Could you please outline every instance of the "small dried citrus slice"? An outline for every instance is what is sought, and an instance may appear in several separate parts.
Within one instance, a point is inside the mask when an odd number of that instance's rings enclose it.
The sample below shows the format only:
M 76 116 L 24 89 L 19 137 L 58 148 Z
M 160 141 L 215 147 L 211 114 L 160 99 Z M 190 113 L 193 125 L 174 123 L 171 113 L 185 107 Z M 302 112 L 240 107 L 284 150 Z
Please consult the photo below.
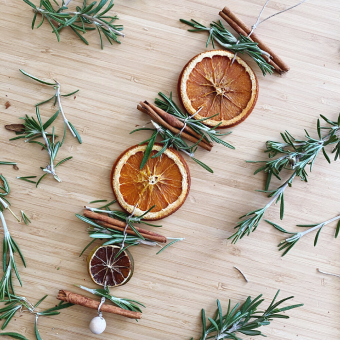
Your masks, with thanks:
M 247 118 L 252 111 L 256 103 L 258 96 L 258 84 L 256 76 L 247 63 L 237 56 L 233 62 L 234 54 L 228 51 L 222 50 L 214 50 L 201 53 L 195 57 L 186 65 L 181 74 L 179 80 L 179 95 L 184 106 L 188 113 L 192 115 L 198 110 L 201 109 L 199 113 L 194 116 L 197 120 L 215 115 L 217 116 L 202 122 L 208 126 L 213 127 L 220 123 L 219 127 L 230 127 L 238 124 Z
M 150 158 L 163 148 L 162 144 L 155 143 L 152 150 L 151 155 L 142 170 L 140 170 L 140 165 L 144 155 L 147 145 L 137 145 L 130 148 L 123 152 L 116 161 L 112 169 L 111 178 L 112 187 L 117 201 L 123 209 L 130 213 L 134 212 L 134 216 L 140 216 L 153 206 L 156 206 L 149 212 L 143 218 L 147 220 L 156 220 L 168 216 L 177 210 L 184 202 L 189 192 L 190 186 L 190 176 L 189 169 L 185 160 L 175 149 L 169 148 L 159 157 L 155 158 Z
M 123 251 L 117 258 L 116 255 L 120 252 L 120 247 L 112 245 L 107 245 L 105 246 L 100 246 L 94 249 L 88 258 L 88 267 L 90 276 L 95 283 L 102 286 L 113 287 L 122 285 L 128 282 L 133 274 L 134 264 L 132 256 L 127 250 Z

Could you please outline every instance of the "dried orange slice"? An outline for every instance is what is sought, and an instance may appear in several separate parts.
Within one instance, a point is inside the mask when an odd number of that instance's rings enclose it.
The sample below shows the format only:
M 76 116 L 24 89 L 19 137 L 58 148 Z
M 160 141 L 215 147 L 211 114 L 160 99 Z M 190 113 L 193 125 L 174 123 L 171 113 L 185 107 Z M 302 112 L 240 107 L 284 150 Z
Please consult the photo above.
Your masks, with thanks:
M 168 216 L 177 210 L 184 202 L 189 192 L 190 186 L 190 176 L 189 169 L 185 160 L 175 149 L 169 148 L 159 157 L 152 159 L 151 157 L 161 150 L 163 145 L 155 143 L 151 152 L 151 156 L 141 171 L 140 165 L 144 155 L 147 145 L 137 145 L 130 148 L 120 155 L 113 167 L 111 175 L 111 184 L 117 201 L 123 209 L 130 213 L 134 212 L 134 216 L 140 216 L 153 206 L 156 206 L 142 218 L 146 220 L 156 220 Z
M 133 274 L 134 264 L 132 256 L 128 250 L 123 251 L 117 258 L 116 255 L 120 252 L 120 247 L 112 245 L 107 245 L 105 246 L 100 246 L 94 249 L 88 258 L 88 267 L 90 276 L 95 283 L 102 286 L 113 287 L 122 285 L 128 282 Z
M 201 122 L 208 126 L 213 127 L 220 123 L 219 127 L 230 127 L 238 124 L 247 118 L 252 111 L 256 103 L 258 96 L 258 84 L 256 76 L 247 63 L 237 56 L 233 62 L 234 54 L 228 51 L 222 50 L 214 50 L 201 53 L 195 57 L 186 65 L 181 74 L 179 80 L 179 95 L 184 106 L 188 113 L 192 115 L 198 110 L 201 109 L 199 113 L 193 117 L 199 119 L 210 117 L 218 113 L 215 117 Z

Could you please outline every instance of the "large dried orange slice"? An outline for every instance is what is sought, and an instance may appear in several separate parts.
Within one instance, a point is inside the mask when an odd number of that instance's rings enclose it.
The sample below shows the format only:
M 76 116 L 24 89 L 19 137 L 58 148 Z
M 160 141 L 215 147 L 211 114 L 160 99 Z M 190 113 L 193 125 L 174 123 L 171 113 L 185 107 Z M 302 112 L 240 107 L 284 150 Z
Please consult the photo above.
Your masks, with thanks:
M 189 192 L 190 186 L 190 176 L 189 169 L 185 160 L 176 150 L 171 148 L 167 149 L 160 157 L 152 158 L 158 151 L 162 149 L 163 145 L 155 143 L 151 152 L 151 156 L 146 163 L 144 167 L 140 171 L 140 165 L 144 155 L 147 145 L 137 145 L 130 148 L 120 155 L 113 167 L 111 175 L 111 182 L 114 193 L 118 202 L 123 209 L 130 213 L 134 211 L 134 215 L 139 216 L 143 214 L 153 206 L 156 206 L 142 218 L 148 220 L 156 220 L 168 216 L 177 210 L 184 202 Z
M 127 249 L 117 256 L 121 248 L 113 245 L 107 245 L 105 246 L 100 246 L 94 249 L 88 258 L 88 267 L 90 276 L 95 283 L 102 286 L 113 287 L 122 285 L 128 282 L 133 274 L 134 264 L 132 256 Z
M 200 119 L 217 115 L 210 119 L 203 121 L 204 124 L 213 127 L 220 123 L 219 127 L 230 127 L 238 124 L 247 118 L 252 111 L 256 103 L 258 96 L 258 84 L 256 76 L 247 63 L 237 56 L 233 62 L 234 54 L 228 51 L 222 50 L 214 50 L 201 53 L 195 57 L 186 65 L 181 74 L 179 80 L 179 95 L 184 107 L 190 115 L 201 109 L 193 118 Z

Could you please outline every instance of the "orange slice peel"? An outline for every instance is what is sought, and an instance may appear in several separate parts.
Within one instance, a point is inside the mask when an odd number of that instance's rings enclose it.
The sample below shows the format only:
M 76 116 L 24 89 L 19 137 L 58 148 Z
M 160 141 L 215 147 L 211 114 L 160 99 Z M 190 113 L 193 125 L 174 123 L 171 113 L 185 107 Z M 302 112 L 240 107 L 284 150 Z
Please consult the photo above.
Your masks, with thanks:
M 179 152 L 172 148 L 168 148 L 160 157 L 152 158 L 164 145 L 155 142 L 152 149 L 151 156 L 141 170 L 140 165 L 145 153 L 147 146 L 146 144 L 133 146 L 121 154 L 116 161 L 112 169 L 111 176 L 111 183 L 113 191 L 120 206 L 127 212 L 136 216 L 140 216 L 144 214 L 143 219 L 148 220 L 156 220 L 167 217 L 180 208 L 186 199 L 189 192 L 191 182 L 189 169 L 186 162 Z M 145 214 L 153 205 L 154 209 Z
M 251 113 L 256 103 L 258 96 L 258 82 L 255 74 L 248 64 L 243 60 L 231 52 L 223 50 L 212 50 L 200 54 L 194 57 L 184 68 L 179 78 L 178 86 L 179 96 L 183 105 L 189 114 L 194 116 L 196 120 L 211 117 L 201 122 L 207 126 L 223 128 L 235 126 L 245 120 Z

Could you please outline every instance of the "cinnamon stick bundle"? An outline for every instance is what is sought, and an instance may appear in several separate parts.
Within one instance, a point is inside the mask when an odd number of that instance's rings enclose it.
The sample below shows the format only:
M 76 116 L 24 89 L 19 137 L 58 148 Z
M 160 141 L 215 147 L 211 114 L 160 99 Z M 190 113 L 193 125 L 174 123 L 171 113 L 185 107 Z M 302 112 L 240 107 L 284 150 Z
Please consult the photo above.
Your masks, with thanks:
M 110 228 L 119 231 L 124 231 L 126 226 L 125 222 L 112 218 L 108 216 L 93 212 L 88 210 L 84 210 L 84 216 L 88 218 L 96 220 L 98 224 L 102 225 L 106 228 Z M 156 233 L 139 227 L 134 228 L 145 238 L 152 241 L 163 243 L 167 243 L 167 238 L 161 235 Z M 128 226 L 126 233 L 132 235 L 136 235 L 136 233 Z
M 146 101 L 145 103 L 146 103 L 159 115 L 166 121 L 171 125 L 176 128 L 182 129 L 185 125 L 184 131 L 199 139 L 203 136 L 196 132 L 189 126 L 184 124 L 184 122 L 153 104 Z M 204 142 L 212 147 L 213 147 L 213 144 L 204 139 L 203 140 Z
M 264 56 L 268 63 L 273 66 L 276 71 L 280 74 L 284 73 L 289 71 L 290 67 L 266 44 L 254 33 L 251 34 L 250 39 L 258 43 L 259 48 L 271 55 L 271 59 L 266 56 Z M 249 27 L 239 18 L 226 6 L 219 14 L 237 33 L 246 36 L 248 36 L 252 29 Z
M 100 302 L 84 296 L 79 294 L 74 293 L 64 290 L 59 290 L 57 298 L 59 300 L 78 305 L 97 310 L 100 304 Z M 112 305 L 102 304 L 100 311 L 114 314 L 123 316 L 128 318 L 135 319 L 141 319 L 141 313 L 123 309 Z
M 138 110 L 149 115 L 155 122 L 163 126 L 168 129 L 175 134 L 179 134 L 180 130 L 169 123 L 160 116 L 147 101 L 143 102 L 140 102 L 138 106 L 137 107 Z M 194 143 L 197 143 L 201 137 L 200 135 L 198 138 L 184 131 L 181 134 L 182 137 Z M 211 151 L 212 146 L 205 141 L 204 142 L 204 139 L 200 141 L 198 145 L 208 151 Z M 169 114 L 164 111 L 164 113 L 168 115 Z M 179 120 L 176 121 L 180 122 Z M 182 128 L 184 125 L 183 123 Z

